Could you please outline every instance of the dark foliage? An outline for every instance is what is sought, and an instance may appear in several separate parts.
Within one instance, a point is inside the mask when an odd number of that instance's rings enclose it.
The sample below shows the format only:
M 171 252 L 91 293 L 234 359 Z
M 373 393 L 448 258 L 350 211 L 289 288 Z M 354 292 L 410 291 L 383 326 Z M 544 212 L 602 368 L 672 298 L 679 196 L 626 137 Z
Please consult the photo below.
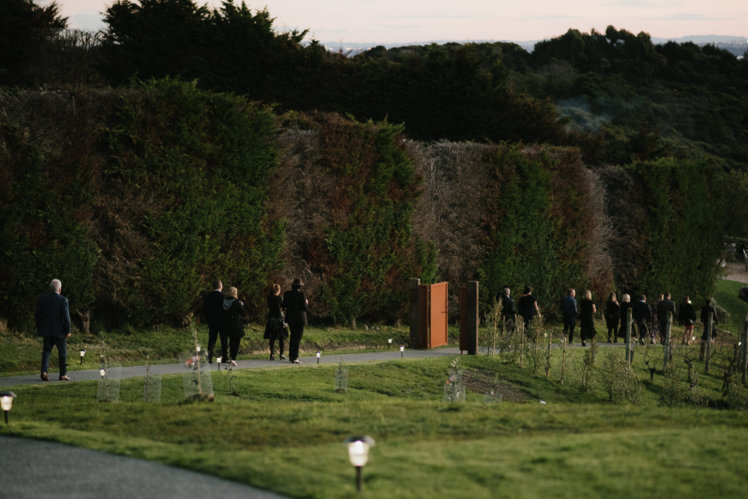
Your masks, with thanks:
M 55 37 L 67 26 L 67 20 L 59 15 L 59 7 L 55 1 L 43 7 L 31 0 L 4 0 L 0 13 L 0 85 L 10 85 L 33 84 L 38 83 L 43 69 L 40 64 Z

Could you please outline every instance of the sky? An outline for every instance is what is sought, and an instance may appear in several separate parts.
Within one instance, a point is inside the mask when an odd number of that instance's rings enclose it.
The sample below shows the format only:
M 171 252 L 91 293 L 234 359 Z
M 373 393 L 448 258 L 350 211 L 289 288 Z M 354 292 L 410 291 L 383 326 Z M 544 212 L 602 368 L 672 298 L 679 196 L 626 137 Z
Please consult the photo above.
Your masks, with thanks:
M 717 35 L 748 36 L 748 0 L 434 0 L 255 0 L 245 2 L 251 10 L 266 9 L 275 20 L 276 31 L 309 30 L 308 39 L 313 38 L 324 43 L 373 43 L 382 44 L 451 41 L 464 42 L 476 40 L 507 41 L 525 41 L 547 39 L 562 35 L 571 27 L 586 33 L 593 29 L 603 33 L 608 25 L 635 33 L 645 31 L 655 38 L 676 38 L 693 35 Z M 56 0 L 62 15 L 68 18 L 69 27 L 95 31 L 104 27 L 102 13 L 115 0 Z M 196 0 L 199 5 L 207 4 L 211 8 L 220 6 L 222 0 Z M 33 0 L 43 6 L 52 0 Z

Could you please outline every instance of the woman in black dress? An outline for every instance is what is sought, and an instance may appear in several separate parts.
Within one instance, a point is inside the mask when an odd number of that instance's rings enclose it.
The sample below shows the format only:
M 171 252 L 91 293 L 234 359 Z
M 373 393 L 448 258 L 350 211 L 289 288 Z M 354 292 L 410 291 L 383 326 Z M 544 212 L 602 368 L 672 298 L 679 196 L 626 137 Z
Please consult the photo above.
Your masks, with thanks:
M 270 354 L 270 360 L 274 360 L 274 345 L 276 340 L 278 341 L 279 351 L 279 359 L 283 361 L 286 357 L 283 355 L 284 347 L 284 340 L 288 337 L 288 333 L 284 323 L 283 316 L 281 311 L 282 297 L 280 296 L 281 288 L 279 284 L 274 283 L 272 287 L 272 292 L 267 296 L 268 312 L 267 321 L 264 336 L 265 339 L 269 340 Z
M 609 344 L 611 341 L 611 335 L 615 344 L 617 341 L 617 333 L 620 320 L 620 313 L 621 307 L 618 301 L 615 293 L 610 293 L 609 297 L 606 303 L 605 312 L 605 316 L 607 331 L 607 340 Z
M 224 360 L 234 366 L 238 365 L 236 361 L 241 338 L 244 336 L 244 325 L 247 320 L 247 313 L 242 302 L 238 298 L 238 291 L 236 287 L 230 287 L 228 295 L 223 299 L 223 311 L 221 327 L 221 333 L 226 335 L 229 339 L 229 356 L 226 355 L 225 345 L 222 343 L 222 355 Z
M 582 346 L 586 346 L 586 340 L 592 339 L 596 334 L 594 326 L 594 315 L 596 311 L 595 305 L 592 301 L 592 295 L 590 290 L 585 290 L 584 297 L 579 303 L 580 313 L 580 323 Z

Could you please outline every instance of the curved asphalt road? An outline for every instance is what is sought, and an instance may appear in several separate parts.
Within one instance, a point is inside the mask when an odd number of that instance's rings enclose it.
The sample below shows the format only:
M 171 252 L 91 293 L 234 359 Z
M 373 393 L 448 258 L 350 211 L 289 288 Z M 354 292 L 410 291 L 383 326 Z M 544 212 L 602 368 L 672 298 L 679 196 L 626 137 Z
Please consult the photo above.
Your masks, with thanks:
M 223 499 L 268 499 L 285 497 L 276 494 L 215 477 L 148 461 L 113 455 L 56 443 L 11 437 L 0 437 L 0 467 L 3 475 L 0 487 L 0 498 L 17 499 L 45 499 L 122 498 L 155 499 L 205 497 L 219 497 Z

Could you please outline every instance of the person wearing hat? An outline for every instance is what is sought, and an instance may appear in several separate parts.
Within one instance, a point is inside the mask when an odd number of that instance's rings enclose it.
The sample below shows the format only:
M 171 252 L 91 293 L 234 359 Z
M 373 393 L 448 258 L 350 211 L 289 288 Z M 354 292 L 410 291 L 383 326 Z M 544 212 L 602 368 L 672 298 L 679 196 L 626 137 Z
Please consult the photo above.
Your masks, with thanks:
M 302 364 L 298 358 L 300 342 L 303 335 L 304 327 L 307 323 L 306 311 L 308 305 L 308 301 L 302 289 L 303 284 L 300 278 L 295 278 L 292 285 L 292 289 L 285 292 L 281 306 L 285 311 L 285 319 L 290 329 L 289 352 L 289 361 L 296 364 Z

